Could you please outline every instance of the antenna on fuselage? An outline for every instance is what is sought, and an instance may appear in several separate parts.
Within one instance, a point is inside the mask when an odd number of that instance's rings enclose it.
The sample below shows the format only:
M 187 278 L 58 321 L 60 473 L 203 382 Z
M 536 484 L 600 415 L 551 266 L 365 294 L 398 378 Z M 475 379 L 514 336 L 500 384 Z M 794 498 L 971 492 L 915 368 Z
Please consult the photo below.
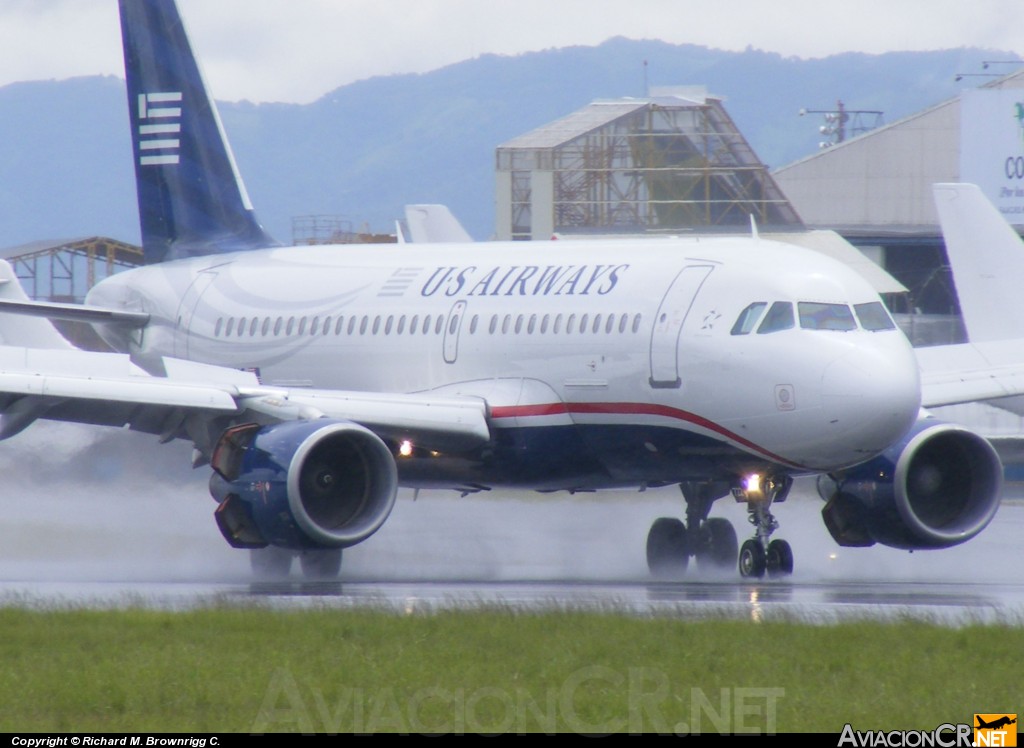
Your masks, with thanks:
M 755 240 L 759 240 L 759 234 L 755 216 L 754 214 L 749 214 L 751 233 L 751 237 Z

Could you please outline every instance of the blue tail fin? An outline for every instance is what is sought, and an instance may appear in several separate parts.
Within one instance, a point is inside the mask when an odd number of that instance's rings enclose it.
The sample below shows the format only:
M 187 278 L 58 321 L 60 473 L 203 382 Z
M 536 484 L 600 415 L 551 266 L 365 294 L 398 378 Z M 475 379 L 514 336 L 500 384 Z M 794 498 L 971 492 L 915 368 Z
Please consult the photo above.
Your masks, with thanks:
M 279 246 L 260 226 L 240 176 L 214 104 L 208 94 L 174 0 L 119 0 L 142 239 L 147 263 L 226 252 Z

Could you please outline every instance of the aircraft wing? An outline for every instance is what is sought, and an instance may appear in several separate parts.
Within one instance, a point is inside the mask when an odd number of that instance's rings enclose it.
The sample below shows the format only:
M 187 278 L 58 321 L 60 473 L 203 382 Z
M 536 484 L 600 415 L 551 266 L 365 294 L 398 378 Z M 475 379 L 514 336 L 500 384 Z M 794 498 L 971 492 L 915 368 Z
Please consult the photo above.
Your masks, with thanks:
M 992 401 L 999 405 L 999 400 L 1024 394 L 1024 339 L 1013 340 L 938 346 L 915 349 L 921 371 L 922 406 L 926 408 L 977 401 Z
M 419 446 L 443 450 L 473 446 L 488 441 L 487 404 L 482 398 L 294 389 L 262 386 L 252 373 L 168 358 L 163 360 L 164 376 L 153 376 L 132 363 L 127 355 L 66 349 L 57 351 L 0 345 L 0 439 L 15 435 L 38 418 L 127 427 L 169 439 L 185 436 L 184 427 L 190 416 L 246 418 L 265 423 L 299 419 L 333 418 L 360 423 L 384 438 L 414 440 Z

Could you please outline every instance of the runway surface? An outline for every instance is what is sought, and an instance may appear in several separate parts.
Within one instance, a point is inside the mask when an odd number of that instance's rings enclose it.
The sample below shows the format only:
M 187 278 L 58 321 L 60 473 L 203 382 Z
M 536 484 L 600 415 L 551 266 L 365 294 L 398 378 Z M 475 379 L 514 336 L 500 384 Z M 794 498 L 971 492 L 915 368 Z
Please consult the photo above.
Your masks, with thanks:
M 796 571 L 788 580 L 742 581 L 735 572 L 711 577 L 696 570 L 683 583 L 651 584 L 647 575 L 644 542 L 653 519 L 682 513 L 683 501 L 675 488 L 642 493 L 619 491 L 574 496 L 498 493 L 462 497 L 450 492 L 402 493 L 390 519 L 370 541 L 346 551 L 342 579 L 329 583 L 304 583 L 298 575 L 284 583 L 253 584 L 246 553 L 228 548 L 216 529 L 206 485 L 208 470 L 188 471 L 189 450 L 182 445 L 159 446 L 140 436 L 41 423 L 0 448 L 0 468 L 4 475 L 4 520 L 0 525 L 0 603 L 38 607 L 139 605 L 173 609 L 220 603 L 298 607 L 311 606 L 348 607 L 369 605 L 406 612 L 478 606 L 612 610 L 638 615 L 729 616 L 764 620 L 782 618 L 826 623 L 847 618 L 921 618 L 945 623 L 996 622 L 1024 625 L 1024 572 L 1019 545 L 1024 526 L 1024 503 L 1005 501 L 992 524 L 975 540 L 948 550 L 909 553 L 886 548 L 841 549 L 829 537 L 820 518 L 821 503 L 808 482 L 774 512 L 782 525 L 776 536 L 788 539 L 794 548 Z M 744 506 L 721 499 L 712 513 L 731 518 L 741 539 L 749 534 Z

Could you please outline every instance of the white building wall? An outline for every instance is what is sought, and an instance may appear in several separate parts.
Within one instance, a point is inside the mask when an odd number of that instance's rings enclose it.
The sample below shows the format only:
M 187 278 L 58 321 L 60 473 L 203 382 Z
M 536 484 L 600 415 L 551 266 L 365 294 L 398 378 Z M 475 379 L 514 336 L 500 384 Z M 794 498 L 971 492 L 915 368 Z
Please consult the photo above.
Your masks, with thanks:
M 779 169 L 772 174 L 806 224 L 812 227 L 870 226 L 875 228 L 937 225 L 937 218 L 931 196 L 931 183 L 957 181 L 959 173 L 960 100 L 952 100 L 913 116 L 845 142 L 820 153 Z

